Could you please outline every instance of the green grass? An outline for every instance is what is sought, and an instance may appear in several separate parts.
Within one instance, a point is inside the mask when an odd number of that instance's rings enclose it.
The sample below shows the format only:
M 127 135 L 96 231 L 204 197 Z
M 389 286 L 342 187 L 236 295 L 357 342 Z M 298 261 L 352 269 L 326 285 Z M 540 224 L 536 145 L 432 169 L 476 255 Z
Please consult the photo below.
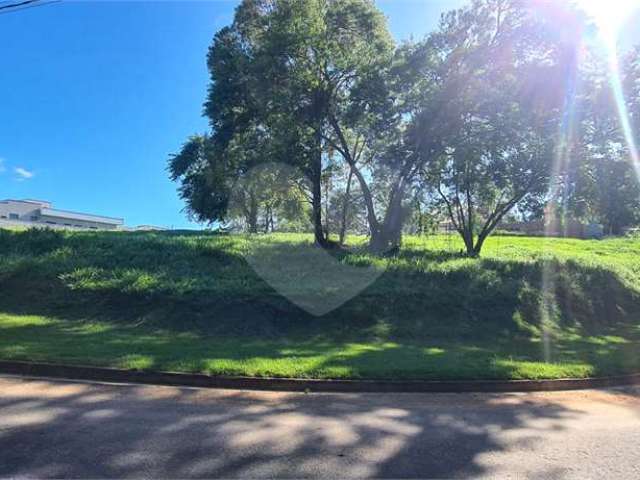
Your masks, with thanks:
M 640 239 L 616 239 L 593 241 L 499 236 L 490 239 L 480 260 L 460 256 L 461 243 L 454 237 L 406 237 L 401 254 L 391 258 L 378 258 L 358 249 L 333 254 L 339 264 L 379 270 L 380 276 L 357 296 L 329 314 L 316 317 L 293 305 L 259 277 L 245 260 L 245 254 L 260 245 L 259 255 L 273 256 L 270 265 L 296 295 L 330 294 L 336 288 L 294 265 L 277 261 L 277 255 L 295 251 L 306 261 L 315 262 L 309 236 L 282 234 L 256 238 L 188 232 L 136 233 L 25 231 L 0 231 L 0 359 L 36 360 L 120 367 L 237 375 L 327 378 L 506 379 L 579 377 L 640 371 Z M 350 243 L 361 246 L 363 239 L 352 238 Z

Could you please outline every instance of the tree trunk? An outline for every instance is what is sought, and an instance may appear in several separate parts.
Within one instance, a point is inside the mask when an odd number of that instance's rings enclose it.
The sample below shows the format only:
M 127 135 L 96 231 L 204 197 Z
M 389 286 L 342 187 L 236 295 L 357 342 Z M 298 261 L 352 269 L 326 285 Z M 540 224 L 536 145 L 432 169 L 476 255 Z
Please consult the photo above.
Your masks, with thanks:
M 376 230 L 372 229 L 369 246 L 372 251 L 376 253 L 384 253 L 396 251 L 400 248 L 401 244 L 403 220 L 404 222 L 402 203 L 401 186 L 393 192 L 382 224 L 378 224 Z
M 313 94 L 313 112 L 315 128 L 315 134 L 314 145 L 315 149 L 314 156 L 311 163 L 310 176 L 312 195 L 312 220 L 314 231 L 315 244 L 325 249 L 329 247 L 328 239 L 325 235 L 323 230 L 322 213 L 322 150 L 323 134 L 322 130 L 326 112 L 325 103 L 326 103 L 324 93 L 320 90 L 316 90 Z
M 344 245 L 347 227 L 347 223 L 348 211 L 350 204 L 350 192 L 352 180 L 353 172 L 350 168 L 349 172 L 344 201 L 342 212 L 341 221 L 341 225 L 339 235 L 339 243 L 341 246 Z
M 463 235 L 462 235 L 466 250 L 468 256 L 473 257 L 478 256 L 479 252 L 477 252 L 474 243 L 474 239 L 473 232 L 466 225 L 464 228 Z
M 472 257 L 479 257 L 484 243 L 485 241 L 488 236 L 488 234 L 485 235 L 481 234 L 478 238 L 474 247 Z
M 314 231 L 314 236 L 316 244 L 324 248 L 327 244 L 323 229 L 322 218 L 322 206 L 321 187 L 320 182 L 313 178 L 312 180 L 312 220 Z
M 324 233 L 325 239 L 329 240 L 330 236 L 329 213 L 329 201 L 330 180 L 325 177 L 325 181 L 323 182 L 324 186 Z
M 269 219 L 271 207 L 268 204 L 266 207 L 265 214 L 264 233 L 269 233 Z
M 254 195 L 251 195 L 250 198 L 247 220 L 248 228 L 250 233 L 258 233 L 258 205 Z
M 319 142 L 317 146 L 316 158 L 314 158 L 311 168 L 311 173 L 310 177 L 312 193 L 312 220 L 314 231 L 314 235 L 315 243 L 323 248 L 327 247 L 328 243 L 323 231 L 322 214 L 322 199 L 321 184 L 322 162 L 322 154 L 321 145 Z

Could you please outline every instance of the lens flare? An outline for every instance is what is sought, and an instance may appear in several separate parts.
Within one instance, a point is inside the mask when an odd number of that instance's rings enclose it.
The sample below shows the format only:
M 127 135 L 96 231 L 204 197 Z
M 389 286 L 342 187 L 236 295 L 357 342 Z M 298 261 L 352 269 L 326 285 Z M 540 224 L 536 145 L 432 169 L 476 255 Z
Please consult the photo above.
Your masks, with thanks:
M 632 127 L 623 88 L 618 59 L 617 51 L 613 49 L 609 56 L 610 84 L 617 109 L 621 128 L 629 151 L 629 158 L 632 165 L 639 180 L 640 180 L 640 155 Z
M 633 133 L 624 93 L 618 60 L 619 53 L 617 46 L 620 33 L 627 19 L 640 9 L 640 2 L 636 0 L 616 0 L 612 2 L 604 0 L 575 0 L 573 3 L 583 10 L 596 27 L 598 40 L 604 47 L 608 63 L 610 83 L 620 121 L 620 126 L 628 147 L 631 162 L 640 180 L 640 156 Z M 552 178 L 557 180 L 549 186 L 551 200 L 545 212 L 545 236 L 549 237 L 565 233 L 567 204 L 563 199 L 568 187 L 557 181 L 567 169 L 571 158 L 571 147 L 575 132 L 575 110 L 576 94 L 580 87 L 576 71 L 566 80 L 564 114 L 560 134 L 561 141 L 557 149 Z M 543 357 L 547 363 L 553 361 L 553 335 L 552 331 L 553 319 L 556 314 L 556 285 L 555 278 L 561 265 L 554 261 L 543 252 L 542 279 L 543 298 L 540 307 Z M 577 51 L 581 53 L 583 45 L 576 45 Z M 578 69 L 581 59 L 579 54 L 576 69 Z
M 625 22 L 639 7 L 638 0 L 616 0 L 612 2 L 605 0 L 577 0 L 576 3 L 578 7 L 584 11 L 597 26 L 601 36 L 609 41 L 615 41 L 621 29 Z
M 575 122 L 576 98 L 579 87 L 578 80 L 577 68 L 566 78 L 563 116 L 559 134 L 560 141 L 556 151 L 550 185 L 548 189 L 551 201 L 545 210 L 545 238 L 565 234 L 567 205 L 564 197 L 567 192 L 566 178 L 562 174 L 568 169 L 571 158 L 571 146 L 573 142 L 576 128 Z M 555 277 L 558 266 L 553 260 L 546 242 L 542 246 L 542 295 L 540 310 L 543 357 L 546 363 L 552 362 L 552 327 L 556 313 L 556 290 Z M 583 60 L 580 54 L 577 59 L 578 64 Z M 557 212 L 559 207 L 562 212 Z M 557 179 L 563 179 L 562 183 Z
M 619 63 L 618 43 L 620 32 L 626 20 L 640 9 L 640 3 L 636 0 L 618 0 L 611 2 L 604 0 L 578 0 L 577 5 L 587 14 L 597 27 L 599 36 L 607 53 L 610 77 L 610 84 L 617 108 L 621 129 L 628 147 L 630 160 L 637 175 L 640 180 L 640 154 L 632 129 L 622 84 Z

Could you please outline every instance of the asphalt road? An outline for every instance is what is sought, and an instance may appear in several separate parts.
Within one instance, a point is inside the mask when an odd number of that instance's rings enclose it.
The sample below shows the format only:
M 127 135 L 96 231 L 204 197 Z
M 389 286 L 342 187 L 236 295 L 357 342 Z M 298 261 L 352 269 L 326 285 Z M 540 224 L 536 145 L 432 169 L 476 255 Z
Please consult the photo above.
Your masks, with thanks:
M 353 477 L 414 478 L 490 477 L 511 478 L 640 478 L 640 389 L 529 394 L 302 394 L 190 389 L 165 387 L 96 384 L 0 377 L 0 477 L 136 477 L 348 478 Z

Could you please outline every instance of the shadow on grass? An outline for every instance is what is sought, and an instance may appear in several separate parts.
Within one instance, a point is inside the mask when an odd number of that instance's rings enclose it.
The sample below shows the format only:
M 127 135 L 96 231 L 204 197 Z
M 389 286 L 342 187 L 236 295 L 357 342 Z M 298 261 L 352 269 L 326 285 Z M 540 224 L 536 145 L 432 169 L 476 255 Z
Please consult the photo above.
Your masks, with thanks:
M 336 339 L 329 341 L 318 338 L 258 339 L 254 337 L 206 336 L 122 325 L 43 320 L 39 317 L 12 318 L 14 325 L 8 324 L 0 316 L 0 358 L 148 370 L 198 372 L 220 375 L 315 378 L 420 379 L 443 380 L 492 379 L 520 379 L 581 377 L 633 372 L 640 369 L 640 343 L 621 339 L 614 342 L 605 337 L 571 338 L 552 340 L 550 348 L 544 349 L 540 342 L 524 341 L 445 341 L 438 339 L 420 342 L 371 342 L 349 343 Z
M 447 252 L 409 250 L 390 260 L 388 268 L 373 285 L 338 309 L 320 318 L 316 318 L 299 309 L 278 294 L 256 274 L 244 259 L 242 241 L 229 235 L 157 233 L 105 233 L 68 234 L 56 231 L 35 231 L 13 232 L 0 231 L 0 249 L 3 261 L 0 265 L 0 307 L 6 312 L 60 316 L 69 319 L 92 319 L 130 324 L 143 324 L 215 334 L 245 334 L 272 337 L 298 333 L 316 335 L 327 333 L 349 339 L 349 334 L 382 339 L 480 336 L 505 334 L 530 336 L 539 332 L 546 311 L 546 321 L 561 328 L 574 328 L 586 334 L 609 334 L 608 329 L 631 324 L 638 318 L 640 301 L 637 293 L 622 283 L 612 271 L 597 266 L 574 262 L 481 259 L 472 261 Z M 366 266 L 388 261 L 357 253 L 340 253 L 345 263 Z M 299 242 L 279 238 L 262 249 L 301 248 Z M 291 280 L 294 288 L 304 288 L 304 282 L 297 277 Z
M 349 372 L 356 376 L 391 376 L 454 377 L 463 365 L 462 376 L 487 374 L 490 378 L 511 378 L 518 369 L 507 360 L 581 362 L 592 364 L 596 373 L 637 366 L 640 310 L 639 294 L 622 282 L 612 270 L 586 263 L 553 260 L 469 259 L 446 252 L 408 250 L 391 259 L 382 259 L 359 252 L 338 252 L 335 257 L 350 265 L 374 266 L 385 261 L 385 272 L 359 295 L 325 316 L 315 317 L 289 303 L 258 276 L 244 259 L 244 238 L 225 235 L 164 232 L 160 233 L 122 233 L 0 232 L 0 312 L 15 315 L 37 315 L 66 320 L 71 330 L 65 330 L 70 340 L 58 339 L 68 352 L 77 338 L 71 329 L 94 321 L 114 326 L 106 333 L 87 332 L 89 343 L 105 349 L 95 357 L 139 355 L 141 366 L 153 361 L 168 365 L 183 361 L 194 370 L 207 371 L 206 359 L 250 360 L 254 358 L 286 359 L 307 358 L 305 372 Z M 40 327 L 16 326 L 14 333 L 33 349 L 45 331 Z M 273 242 L 273 249 L 300 248 L 300 242 L 284 238 Z M 350 342 L 371 345 L 371 349 L 350 350 L 343 346 Z M 190 333 L 204 340 L 194 346 Z

